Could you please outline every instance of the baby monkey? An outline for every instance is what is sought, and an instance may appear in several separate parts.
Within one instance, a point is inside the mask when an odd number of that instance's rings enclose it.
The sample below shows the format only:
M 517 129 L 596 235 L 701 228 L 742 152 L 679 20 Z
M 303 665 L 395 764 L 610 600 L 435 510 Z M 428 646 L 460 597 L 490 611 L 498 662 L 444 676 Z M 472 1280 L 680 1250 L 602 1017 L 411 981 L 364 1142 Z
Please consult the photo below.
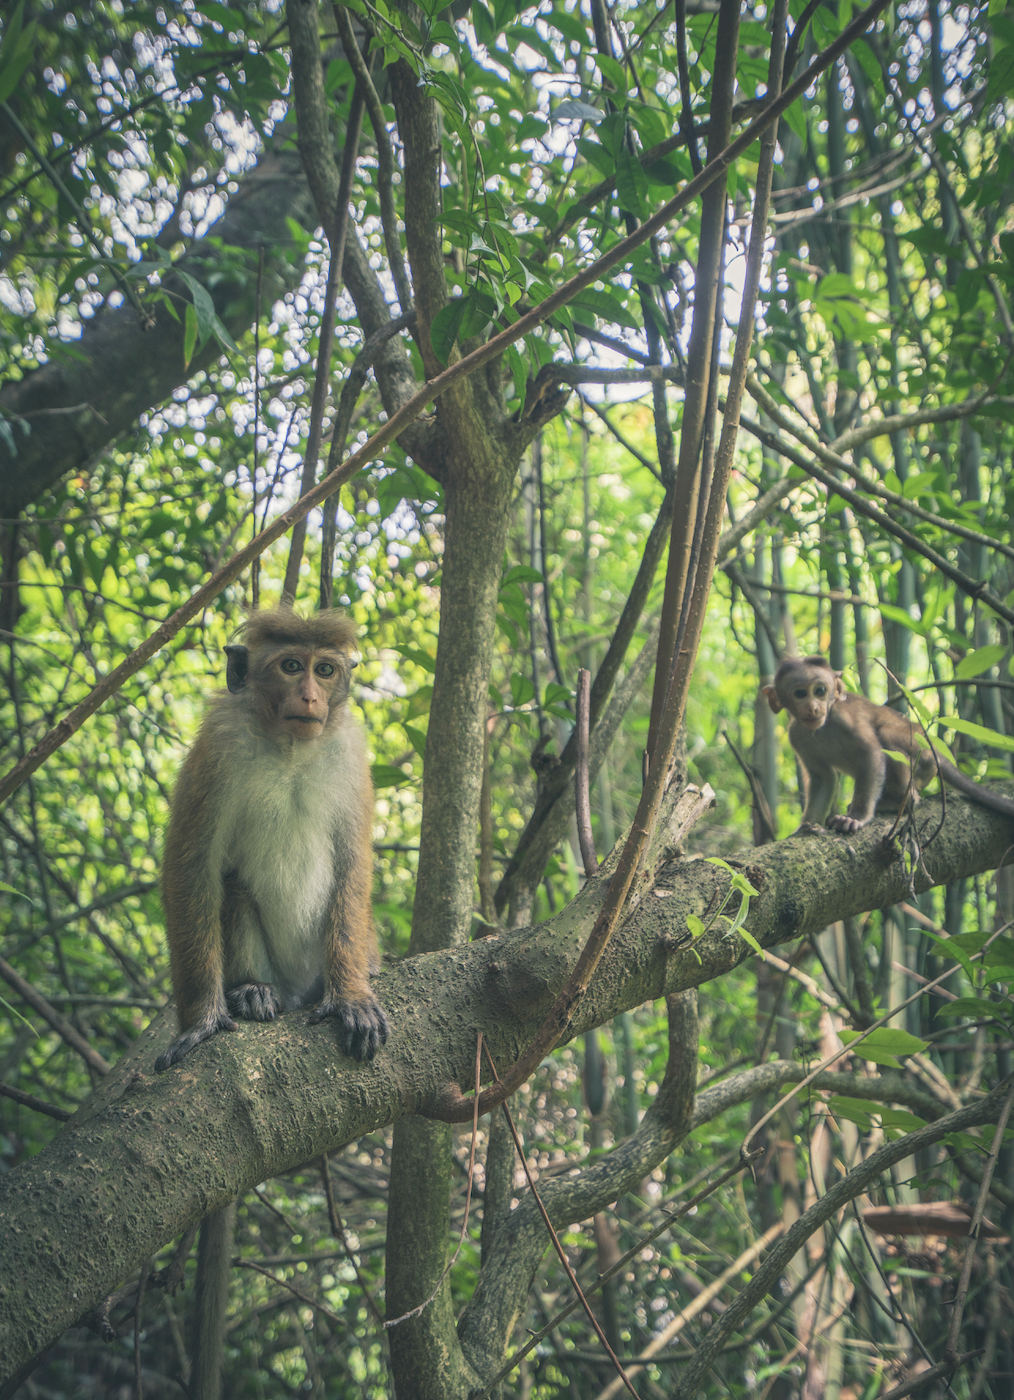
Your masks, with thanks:
M 907 800 L 916 804 L 919 790 L 937 774 L 975 803 L 1014 817 L 1014 802 L 979 786 L 947 760 L 927 746 L 919 727 L 895 711 L 846 691 L 839 676 L 820 655 L 786 659 L 778 666 L 773 685 L 761 688 L 774 714 L 786 708 L 792 717 L 788 734 L 805 772 L 805 804 L 801 829 L 825 824 L 833 830 L 850 833 L 870 823 L 878 807 L 899 811 Z M 838 772 L 854 778 L 854 793 L 847 815 L 828 815 L 835 798 Z M 885 750 L 905 754 L 909 762 L 890 757 Z
M 323 613 L 304 621 L 288 608 L 252 612 L 244 628 L 245 644 L 226 646 L 228 691 L 214 699 L 177 782 L 165 846 L 162 889 L 180 1035 L 155 1061 L 161 1072 L 220 1030 L 236 1031 L 238 1019 L 271 1021 L 279 1011 L 316 1005 L 310 1023 L 333 1017 L 339 1024 L 342 1051 L 359 1059 L 371 1058 L 388 1037 L 387 1017 L 370 989 L 369 976 L 379 968 L 371 904 L 373 794 L 364 738 L 347 705 L 356 647 L 355 625 L 338 613 Z

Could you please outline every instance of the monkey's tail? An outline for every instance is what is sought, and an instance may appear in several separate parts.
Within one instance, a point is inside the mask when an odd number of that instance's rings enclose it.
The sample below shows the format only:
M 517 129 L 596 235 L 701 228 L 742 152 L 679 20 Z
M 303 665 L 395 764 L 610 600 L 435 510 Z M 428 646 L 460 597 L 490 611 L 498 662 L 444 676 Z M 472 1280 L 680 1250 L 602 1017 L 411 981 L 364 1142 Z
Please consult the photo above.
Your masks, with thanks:
M 208 1216 L 202 1223 L 198 1251 L 196 1291 L 192 1332 L 190 1393 L 194 1400 L 221 1400 L 222 1377 L 221 1372 L 232 1257 L 236 1204 L 232 1204 Z
M 1014 801 L 978 784 L 946 760 L 938 755 L 939 768 L 941 775 L 945 780 L 975 803 L 1008 816 L 1014 817 Z

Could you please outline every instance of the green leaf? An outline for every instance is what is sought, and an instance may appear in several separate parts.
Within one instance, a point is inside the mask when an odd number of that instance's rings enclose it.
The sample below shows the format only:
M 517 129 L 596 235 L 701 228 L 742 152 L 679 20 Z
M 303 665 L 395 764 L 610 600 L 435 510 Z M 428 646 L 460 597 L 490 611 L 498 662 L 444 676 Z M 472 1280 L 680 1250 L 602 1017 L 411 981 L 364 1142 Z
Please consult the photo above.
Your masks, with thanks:
M 698 938 L 705 933 L 705 926 L 698 916 L 689 913 L 686 918 L 686 927 L 694 938 Z
M 400 768 L 381 763 L 371 765 L 371 772 L 374 789 L 380 789 L 396 786 L 413 780 Z
M 1007 646 L 998 643 L 984 646 L 977 649 L 964 657 L 956 667 L 954 675 L 956 679 L 969 679 L 979 675 L 997 665 L 1002 661 L 1007 651 Z
M 437 313 L 431 324 L 430 337 L 433 350 L 442 365 L 447 366 L 450 354 L 457 339 L 459 330 L 467 308 L 468 297 L 459 297 L 451 300 Z
M 936 1011 L 936 1016 L 948 1018 L 968 1017 L 978 1020 L 994 1018 L 1005 1009 L 1002 1004 L 991 1001 L 985 998 L 973 997 L 959 997 Z
M 856 1054 L 864 1059 L 885 1067 L 901 1069 L 901 1064 L 894 1056 L 912 1054 L 925 1050 L 929 1043 L 901 1030 L 885 1028 L 870 1032 L 856 1048 Z M 846 1047 L 861 1037 L 859 1032 L 843 1028 L 838 1034 Z
M 544 579 L 543 574 L 531 566 L 519 564 L 511 567 L 504 575 L 500 587 L 505 587 L 511 584 L 528 583 L 542 583 Z
M 26 894 L 13 886 L 0 880 L 0 892 L 8 893 L 24 899 L 34 907 L 34 901 Z
M 418 728 L 403 723 L 403 727 L 411 745 L 420 758 L 425 759 L 426 743 L 426 734 Z
M 193 303 L 187 303 L 185 314 L 184 349 L 184 368 L 189 368 L 198 339 L 198 319 Z
M 953 729 L 977 740 L 987 746 L 1014 752 L 1014 737 L 1002 734 L 956 716 L 943 716 L 934 721 L 943 729 Z
M 529 678 L 519 673 L 513 673 L 510 677 L 510 685 L 513 707 L 519 708 L 531 701 L 535 695 L 535 687 Z
M 617 93 L 624 94 L 632 83 L 623 65 L 616 59 L 603 54 L 595 54 L 595 61 L 603 76 L 610 82 Z
M 567 99 L 551 110 L 551 117 L 553 121 L 577 120 L 586 121 L 596 124 L 602 122 L 607 114 L 586 103 L 573 99 Z
M 651 212 L 651 202 L 650 183 L 639 160 L 625 149 L 618 154 L 616 173 L 617 192 L 621 208 L 639 217 L 647 217 Z
M 178 275 L 186 284 L 191 292 L 193 300 L 192 304 L 196 318 L 201 346 L 215 332 L 218 319 L 213 299 L 207 289 L 190 274 L 182 270 L 178 270 Z
M 741 924 L 738 928 L 738 932 L 747 944 L 758 954 L 762 954 L 762 947 L 752 934 L 744 927 Z
M 589 288 L 584 290 L 570 302 L 572 313 L 579 318 L 582 308 L 587 308 L 600 319 L 617 324 L 637 332 L 640 328 L 638 320 L 631 314 L 615 295 L 608 292 Z
M 406 644 L 395 644 L 394 649 L 407 659 L 412 661 L 430 673 L 435 672 L 435 660 L 419 648 Z

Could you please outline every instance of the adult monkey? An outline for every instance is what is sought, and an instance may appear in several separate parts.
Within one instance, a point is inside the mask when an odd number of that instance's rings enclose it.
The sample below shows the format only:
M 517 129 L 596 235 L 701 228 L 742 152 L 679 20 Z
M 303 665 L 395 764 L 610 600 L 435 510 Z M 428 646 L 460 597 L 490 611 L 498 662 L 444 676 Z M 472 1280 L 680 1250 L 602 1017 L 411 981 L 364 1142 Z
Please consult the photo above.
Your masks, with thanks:
M 337 1020 L 342 1050 L 360 1060 L 371 1058 L 388 1037 L 387 1019 L 368 982 L 379 963 L 371 908 L 373 795 L 363 733 L 346 707 L 357 642 L 354 625 L 339 613 L 321 613 L 305 621 L 288 608 L 251 613 L 244 628 L 245 644 L 227 646 L 227 692 L 215 698 L 177 781 L 164 855 L 163 896 L 180 1035 L 155 1061 L 163 1072 L 220 1030 L 238 1030 L 236 1019 L 271 1020 L 281 1010 L 316 1005 L 309 1021 Z M 198 1256 L 190 1392 L 194 1400 L 218 1400 L 235 1215 L 235 1203 L 208 1216 L 202 1225 Z
M 826 826 L 848 834 L 870 823 L 880 803 L 885 809 L 900 810 L 907 800 L 916 803 L 919 789 L 938 774 L 972 801 L 1014 818 L 1014 802 L 979 786 L 938 753 L 927 746 L 918 727 L 893 710 L 846 691 L 839 676 L 822 656 L 814 655 L 803 658 L 786 658 L 779 666 L 772 685 L 761 688 L 774 714 L 786 708 L 792 716 L 788 735 L 805 771 L 805 803 L 801 828 Z M 838 772 L 854 778 L 854 792 L 847 815 L 828 815 L 835 798 Z M 906 756 L 904 760 L 889 756 L 889 751 Z
M 226 647 L 228 693 L 215 698 L 177 781 L 164 855 L 163 898 L 180 1035 L 155 1061 L 162 1072 L 220 1030 L 237 1031 L 237 1019 L 270 1020 L 281 1010 L 317 1005 L 310 1023 L 332 1018 L 338 1021 L 342 1050 L 358 1059 L 371 1058 L 388 1037 L 387 1020 L 368 983 L 379 964 L 371 907 L 373 797 L 363 734 L 346 707 L 356 644 L 354 624 L 338 613 L 323 613 L 304 621 L 288 608 L 251 613 L 244 628 L 246 644 Z

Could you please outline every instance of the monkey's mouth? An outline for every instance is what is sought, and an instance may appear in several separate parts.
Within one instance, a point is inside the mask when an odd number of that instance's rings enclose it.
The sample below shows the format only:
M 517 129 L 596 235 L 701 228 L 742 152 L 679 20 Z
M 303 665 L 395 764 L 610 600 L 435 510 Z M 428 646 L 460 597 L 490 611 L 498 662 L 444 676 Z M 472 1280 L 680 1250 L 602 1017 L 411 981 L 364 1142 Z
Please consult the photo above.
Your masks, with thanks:
M 304 724 L 323 724 L 323 719 L 319 717 L 303 715 L 291 715 L 283 717 L 284 722 L 293 721 Z

